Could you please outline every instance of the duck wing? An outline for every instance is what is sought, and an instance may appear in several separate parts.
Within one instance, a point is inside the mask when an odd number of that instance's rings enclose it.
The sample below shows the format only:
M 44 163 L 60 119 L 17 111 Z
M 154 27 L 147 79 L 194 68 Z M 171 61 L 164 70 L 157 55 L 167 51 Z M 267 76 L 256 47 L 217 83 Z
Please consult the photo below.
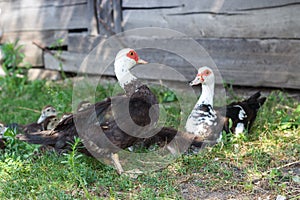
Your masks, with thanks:
M 199 139 L 208 144 L 211 145 L 215 144 L 219 139 L 220 138 L 224 123 L 224 118 L 221 114 L 221 113 L 213 109 L 211 105 L 207 104 L 201 104 L 196 107 L 193 110 L 187 121 L 186 128 L 187 132 L 194 133 Z
M 156 124 L 155 123 L 158 118 L 158 110 L 152 108 L 156 106 L 158 107 L 156 98 L 146 85 L 137 89 L 135 93 L 130 96 L 124 95 L 106 99 L 91 106 L 87 109 L 76 114 L 71 115 L 63 120 L 51 131 L 20 135 L 19 139 L 30 143 L 51 145 L 58 149 L 67 148 L 69 147 L 69 143 L 73 142 L 75 136 L 80 137 L 83 141 L 83 143 L 93 150 L 94 147 L 96 152 L 101 150 L 98 149 L 107 149 L 115 151 L 131 146 L 140 139 L 140 134 L 145 126 L 148 130 L 150 125 Z

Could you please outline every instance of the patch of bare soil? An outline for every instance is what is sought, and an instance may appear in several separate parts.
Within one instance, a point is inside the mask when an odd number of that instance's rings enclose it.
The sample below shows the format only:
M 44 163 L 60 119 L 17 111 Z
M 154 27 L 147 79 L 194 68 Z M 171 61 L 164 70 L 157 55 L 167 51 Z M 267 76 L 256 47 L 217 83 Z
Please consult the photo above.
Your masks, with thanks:
M 181 184 L 181 189 L 182 197 L 187 200 L 200 200 L 198 199 L 205 200 L 243 200 L 264 199 L 276 199 L 276 197 L 271 195 L 266 192 L 263 192 L 255 194 L 241 193 L 240 191 L 236 190 L 223 190 L 210 191 L 202 187 L 196 185 L 192 183 L 183 183 L 185 184 Z

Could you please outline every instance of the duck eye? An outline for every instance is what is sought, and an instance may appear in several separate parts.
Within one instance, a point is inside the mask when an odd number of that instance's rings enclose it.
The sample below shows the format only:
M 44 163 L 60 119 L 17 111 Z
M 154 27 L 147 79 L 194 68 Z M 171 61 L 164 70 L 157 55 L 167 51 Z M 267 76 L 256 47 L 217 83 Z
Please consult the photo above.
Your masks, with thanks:
M 135 53 L 131 51 L 130 54 L 130 56 L 133 56 L 134 54 Z

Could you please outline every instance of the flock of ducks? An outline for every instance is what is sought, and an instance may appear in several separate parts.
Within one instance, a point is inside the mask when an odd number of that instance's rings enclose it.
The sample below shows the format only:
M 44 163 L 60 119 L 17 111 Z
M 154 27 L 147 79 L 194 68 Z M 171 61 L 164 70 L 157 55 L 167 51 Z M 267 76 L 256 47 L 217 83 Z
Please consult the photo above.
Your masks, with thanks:
M 208 145 L 213 145 L 220 141 L 222 137 L 222 132 L 238 134 L 250 129 L 256 117 L 258 110 L 265 103 L 266 97 L 260 97 L 260 92 L 256 93 L 244 101 L 234 102 L 222 108 L 214 108 L 213 102 L 215 81 L 213 70 L 208 67 L 201 67 L 198 72 L 194 80 L 190 82 L 190 86 L 202 84 L 202 93 L 187 120 L 184 132 L 170 127 L 158 127 L 159 111 L 159 105 L 156 97 L 147 85 L 141 83 L 130 71 L 136 64 L 146 64 L 147 62 L 139 58 L 135 50 L 127 48 L 120 50 L 115 59 L 114 66 L 115 73 L 119 84 L 124 90 L 125 94 L 107 98 L 102 101 L 92 104 L 88 102 L 83 102 L 79 105 L 76 113 L 66 114 L 58 121 L 56 109 L 51 106 L 44 107 L 39 118 L 36 123 L 25 125 L 12 124 L 7 126 L 2 126 L 1 133 L 3 135 L 7 128 L 18 128 L 22 134 L 18 134 L 16 138 L 25 142 L 51 147 L 58 152 L 69 151 L 74 140 L 74 137 L 79 137 L 84 145 L 77 150 L 87 155 L 99 158 L 105 158 L 115 166 L 119 174 L 123 173 L 124 171 L 118 157 L 118 151 L 127 149 L 137 144 L 142 144 L 147 148 L 155 144 L 168 149 L 173 155 L 181 151 L 181 143 L 188 143 L 191 147 L 202 148 Z M 0 147 L 5 148 L 5 142 L 0 134 Z M 177 139 L 178 143 L 171 143 L 172 139 Z M 231 120 L 232 122 L 232 127 L 229 126 Z

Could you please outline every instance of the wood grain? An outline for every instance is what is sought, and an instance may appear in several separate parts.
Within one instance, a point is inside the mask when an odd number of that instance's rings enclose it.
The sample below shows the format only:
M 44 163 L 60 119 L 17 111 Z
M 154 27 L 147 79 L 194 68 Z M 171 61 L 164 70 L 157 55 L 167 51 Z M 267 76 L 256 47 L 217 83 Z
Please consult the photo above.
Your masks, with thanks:
M 2 10 L 0 22 L 5 32 L 28 31 L 55 30 L 60 30 L 89 28 L 88 15 L 88 10 L 87 1 L 74 1 L 69 0 L 65 2 L 66 1 L 51 1 L 27 0 L 25 1 L 17 1 L 13 2 L 1 1 L 0 6 Z
M 153 27 L 160 27 L 173 29 L 184 33 L 189 36 L 196 38 L 208 37 L 213 38 L 223 37 L 232 38 L 300 38 L 300 29 L 299 16 L 300 0 L 287 0 L 263 1 L 255 0 L 251 1 L 235 0 L 205 0 L 201 1 L 195 0 L 171 1 L 172 0 L 164 1 L 161 5 L 159 0 L 152 1 L 124 0 L 123 5 L 124 31 L 134 28 Z
M 278 40 L 272 39 L 268 40 L 252 39 L 207 39 L 203 38 L 196 41 L 203 47 L 203 52 L 198 56 L 194 54 L 193 49 L 183 49 L 188 54 L 195 55 L 188 58 L 185 58 L 174 53 L 152 48 L 138 50 L 140 57 L 152 63 L 160 63 L 134 68 L 133 70 L 140 78 L 151 79 L 181 81 L 191 80 L 194 76 L 197 68 L 205 65 L 212 66 L 216 65 L 220 72 L 226 82 L 236 85 L 276 87 L 281 88 L 300 88 L 300 60 L 299 56 L 300 50 L 300 41 L 296 40 Z M 118 49 L 111 50 L 112 53 L 107 53 L 105 59 L 94 53 L 98 50 L 97 46 L 91 53 L 96 55 L 88 59 L 96 60 L 92 62 L 98 64 L 92 64 L 81 71 L 93 74 L 99 74 L 114 75 L 112 63 L 115 55 Z M 136 39 L 132 38 L 127 38 L 124 43 L 133 47 L 144 46 L 155 43 L 168 45 L 171 50 L 185 45 L 186 41 L 183 39 L 158 39 L 155 41 L 150 38 L 140 38 Z M 77 72 L 82 61 L 89 54 L 65 52 L 63 57 L 71 60 L 65 64 L 64 70 Z M 79 51 L 88 52 L 98 44 L 96 41 L 101 42 L 103 38 L 96 37 L 92 38 L 82 37 L 82 44 L 84 44 Z M 46 67 L 52 69 L 56 69 L 57 61 L 51 61 L 51 65 L 45 57 Z M 104 70 L 101 68 L 108 65 L 107 59 L 111 62 L 107 69 Z M 221 77 L 219 77 L 217 82 L 221 83 Z M 81 41 L 78 37 L 76 41 Z M 168 72 L 164 72 L 168 68 Z M 170 70 L 167 66 L 171 67 Z

